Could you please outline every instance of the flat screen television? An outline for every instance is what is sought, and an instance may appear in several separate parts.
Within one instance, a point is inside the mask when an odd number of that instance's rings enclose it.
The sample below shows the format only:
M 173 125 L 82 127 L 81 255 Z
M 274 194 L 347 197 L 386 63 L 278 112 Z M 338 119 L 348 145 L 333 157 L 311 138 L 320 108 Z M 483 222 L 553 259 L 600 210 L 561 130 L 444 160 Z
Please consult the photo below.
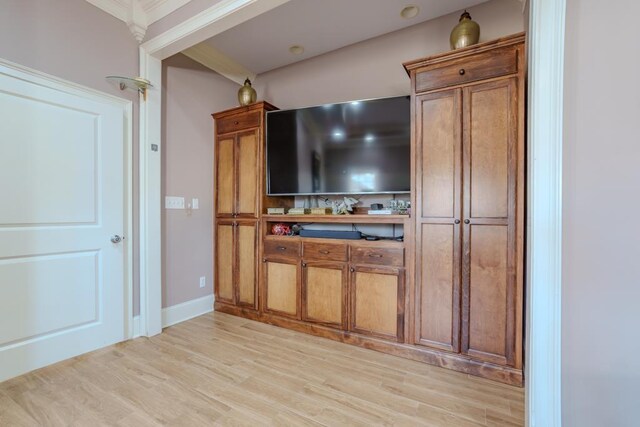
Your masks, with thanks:
M 269 195 L 313 195 L 406 193 L 410 191 L 410 96 L 394 97 L 332 104 L 296 109 L 271 111 L 267 113 L 266 139 L 267 149 L 267 191 Z

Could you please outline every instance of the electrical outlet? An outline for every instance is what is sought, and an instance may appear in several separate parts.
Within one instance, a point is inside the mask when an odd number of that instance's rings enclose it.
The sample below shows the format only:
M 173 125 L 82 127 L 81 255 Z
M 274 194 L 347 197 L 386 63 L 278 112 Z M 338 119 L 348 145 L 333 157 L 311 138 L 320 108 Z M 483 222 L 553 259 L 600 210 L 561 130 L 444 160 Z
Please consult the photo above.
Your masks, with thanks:
M 165 208 L 168 209 L 184 209 L 185 207 L 185 202 L 184 197 L 180 197 L 166 196 L 165 199 Z
M 204 276 L 200 277 L 199 287 L 202 288 L 204 288 L 206 285 L 206 278 L 207 277 Z

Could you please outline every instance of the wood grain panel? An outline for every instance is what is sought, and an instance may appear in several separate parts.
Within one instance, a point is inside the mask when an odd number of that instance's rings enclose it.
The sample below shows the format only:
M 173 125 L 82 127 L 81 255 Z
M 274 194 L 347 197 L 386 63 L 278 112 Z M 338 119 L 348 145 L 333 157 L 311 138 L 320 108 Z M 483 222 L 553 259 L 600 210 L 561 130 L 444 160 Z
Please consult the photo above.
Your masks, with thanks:
M 234 213 L 235 207 L 234 180 L 234 147 L 235 143 L 233 138 L 226 138 L 218 141 L 216 145 L 217 149 L 216 154 L 216 190 L 215 194 L 216 204 L 216 216 L 230 216 Z
M 508 226 L 490 225 L 471 225 L 469 229 L 469 264 L 468 303 L 468 318 L 465 326 L 468 330 L 468 348 L 467 353 L 475 357 L 495 363 L 507 364 L 507 316 L 508 252 Z
M 421 282 L 419 288 L 419 326 L 417 343 L 423 345 L 450 351 L 458 351 L 459 347 L 460 301 L 460 250 L 458 226 L 449 224 L 423 224 L 420 230 L 422 254 L 419 264 L 421 271 Z
M 215 273 L 216 279 L 215 283 L 216 299 L 234 303 L 234 236 L 234 228 L 233 223 L 218 223 L 216 229 L 216 256 Z
M 509 170 L 510 126 L 516 126 L 509 121 L 511 110 L 511 99 L 514 94 L 511 89 L 510 79 L 507 81 L 468 89 L 466 102 L 469 102 L 469 122 L 470 165 L 471 217 L 478 218 L 503 218 L 508 216 L 509 204 L 508 184 L 509 180 Z
M 216 131 L 217 134 L 222 134 L 240 131 L 241 130 L 260 126 L 261 111 L 255 111 L 253 112 L 240 114 L 218 119 L 216 123 L 217 124 Z
M 347 261 L 348 255 L 347 245 L 343 243 L 329 243 L 303 242 L 303 257 L 308 260 L 311 259 L 317 260 L 340 261 Z
M 269 260 L 266 261 L 266 298 L 265 309 L 269 311 L 283 313 L 292 316 L 296 316 L 299 312 L 298 272 L 299 268 L 298 264 Z
M 515 47 L 511 46 L 503 48 L 465 58 L 438 64 L 418 70 L 416 73 L 416 80 L 415 84 L 416 92 L 422 92 L 438 88 L 442 88 L 500 76 L 510 74 L 517 72 L 517 53 Z
M 284 238 L 280 239 L 270 239 L 264 241 L 264 254 L 268 256 L 287 257 L 299 258 L 301 250 L 301 245 L 300 241 L 292 238 Z
M 455 90 L 425 96 L 420 99 L 420 107 L 421 145 L 419 149 L 421 178 L 420 193 L 420 217 L 439 217 L 450 218 L 455 215 L 456 199 L 459 195 L 459 180 L 461 153 L 461 135 L 460 131 L 461 119 L 460 90 Z
M 339 263 L 309 263 L 304 266 L 303 273 L 303 320 L 328 324 L 338 327 L 343 327 L 345 316 L 345 296 L 346 274 L 346 265 Z
M 352 263 L 362 265 L 378 265 L 398 267 L 404 267 L 404 248 L 374 247 L 352 247 L 350 258 Z
M 369 333 L 381 336 L 397 338 L 399 332 L 399 314 L 398 303 L 401 299 L 399 293 L 399 276 L 391 272 L 387 274 L 357 267 L 352 274 L 351 284 L 352 290 L 352 310 L 351 329 L 363 333 Z
M 258 131 L 245 134 L 240 134 L 237 138 L 238 143 L 237 148 L 238 165 L 237 176 L 238 187 L 237 190 L 237 214 L 245 216 L 257 216 L 257 210 L 258 178 L 259 172 L 258 155 L 259 151 L 258 142 Z
M 256 243 L 256 223 L 245 223 L 239 222 L 237 228 L 238 266 L 237 273 L 238 277 L 237 281 L 238 289 L 237 304 L 248 305 L 255 308 L 256 302 L 256 266 L 257 262 Z

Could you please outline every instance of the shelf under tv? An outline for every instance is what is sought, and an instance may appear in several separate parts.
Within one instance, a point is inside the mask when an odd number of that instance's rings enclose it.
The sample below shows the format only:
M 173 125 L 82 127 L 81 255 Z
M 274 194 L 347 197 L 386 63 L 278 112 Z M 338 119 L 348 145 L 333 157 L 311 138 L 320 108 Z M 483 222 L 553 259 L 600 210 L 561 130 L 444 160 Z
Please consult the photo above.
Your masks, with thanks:
M 291 215 L 286 214 L 282 215 L 261 215 L 264 220 L 272 222 L 289 222 L 312 223 L 345 223 L 349 224 L 353 223 L 364 224 L 403 224 L 410 219 L 410 215 L 372 215 L 364 214 L 342 215 L 314 215 L 310 214 L 302 215 Z

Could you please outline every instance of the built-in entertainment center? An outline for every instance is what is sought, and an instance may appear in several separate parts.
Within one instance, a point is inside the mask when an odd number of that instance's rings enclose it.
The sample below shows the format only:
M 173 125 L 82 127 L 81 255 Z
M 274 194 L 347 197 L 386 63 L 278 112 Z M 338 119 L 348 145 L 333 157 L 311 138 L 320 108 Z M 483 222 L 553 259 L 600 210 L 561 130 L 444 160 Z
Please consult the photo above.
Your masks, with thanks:
M 516 35 L 405 63 L 411 84 L 411 95 L 284 110 L 263 101 L 214 114 L 215 126 L 215 277 L 215 310 L 516 385 L 522 385 L 523 290 L 525 59 L 523 34 Z M 363 195 L 402 202 L 396 212 L 374 215 L 369 206 L 356 206 L 352 213 L 336 215 L 350 206 L 345 196 L 358 198 Z M 315 229 L 366 231 L 366 227 L 388 227 L 392 232 L 332 235 L 298 232 Z M 336 202 L 329 210 L 324 198 Z

